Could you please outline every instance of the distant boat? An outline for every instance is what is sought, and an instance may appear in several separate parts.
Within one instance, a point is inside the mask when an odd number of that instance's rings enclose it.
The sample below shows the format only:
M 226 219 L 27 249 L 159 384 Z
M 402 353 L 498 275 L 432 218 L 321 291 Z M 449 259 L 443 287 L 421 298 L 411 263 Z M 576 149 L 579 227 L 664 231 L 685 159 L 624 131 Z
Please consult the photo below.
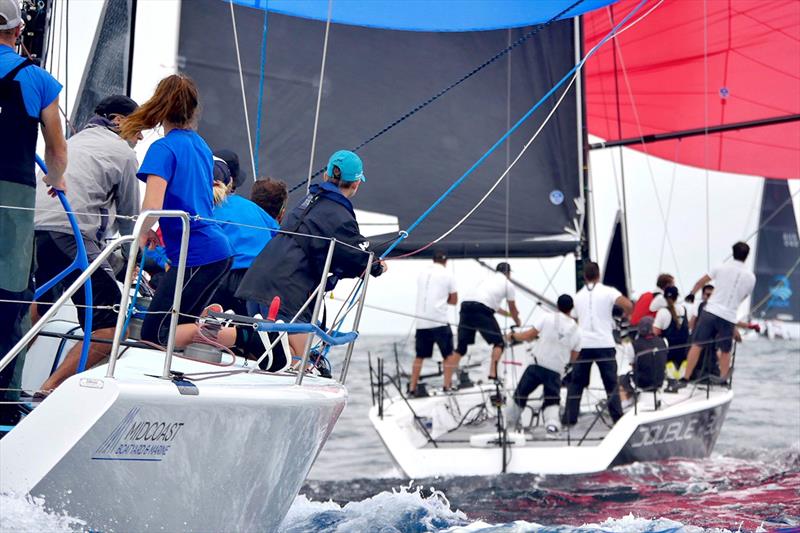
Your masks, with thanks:
M 759 222 L 759 230 L 755 261 L 756 284 L 751 300 L 752 307 L 759 309 L 751 317 L 762 324 L 762 333 L 771 339 L 800 339 L 800 238 L 798 234 L 797 220 L 787 180 L 764 179 Z

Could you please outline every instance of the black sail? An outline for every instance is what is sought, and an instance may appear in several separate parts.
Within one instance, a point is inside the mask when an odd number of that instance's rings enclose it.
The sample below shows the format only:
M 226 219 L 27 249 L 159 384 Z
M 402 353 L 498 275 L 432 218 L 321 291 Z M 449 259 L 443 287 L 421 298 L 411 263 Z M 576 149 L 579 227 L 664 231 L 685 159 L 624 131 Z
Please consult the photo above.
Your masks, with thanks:
M 103 7 L 78 93 L 78 98 L 71 114 L 71 123 L 79 131 L 93 115 L 94 108 L 104 97 L 115 94 L 128 94 L 131 54 L 132 25 L 134 16 L 134 0 L 106 0 Z
M 759 224 L 761 228 L 759 231 L 755 262 L 756 283 L 752 297 L 753 306 L 758 306 L 754 313 L 754 317 L 770 319 L 777 318 L 789 321 L 800 321 L 800 261 L 800 241 L 794 209 L 787 180 L 777 179 L 765 179 L 764 183 Z
M 574 36 L 572 20 L 550 25 L 507 55 L 358 151 L 364 161 L 366 179 L 354 200 L 357 209 L 395 216 L 404 230 L 490 147 L 574 65 Z M 315 156 L 313 169 L 321 169 L 333 150 L 352 149 L 506 47 L 531 28 L 459 33 L 410 32 L 331 24 Z M 526 256 L 554 256 L 574 251 L 577 238 L 565 228 L 574 228 L 579 185 L 576 97 L 574 87 L 510 176 L 469 219 L 440 245 L 453 257 Z M 303 183 L 307 176 L 325 26 L 322 22 L 269 13 L 261 129 L 258 174 L 284 180 L 291 186 Z M 200 85 L 203 112 L 199 130 L 213 148 L 229 148 L 238 152 L 243 164 L 249 165 L 247 134 L 228 2 L 216 0 L 193 0 L 182 3 L 178 65 Z M 478 203 L 551 110 L 560 91 L 545 104 L 421 224 L 398 249 L 398 253 L 418 249 L 444 233 Z M 250 123 L 256 130 L 264 11 L 238 6 L 236 18 Z M 392 239 L 390 234 L 371 239 L 378 248 Z M 294 204 L 305 191 L 303 184 L 289 199 Z M 238 193 L 247 195 L 248 185 Z
M 617 288 L 625 297 L 629 296 L 629 288 L 627 285 L 627 277 L 626 272 L 622 212 L 618 211 L 616 217 L 612 236 L 609 242 L 602 282 L 607 285 Z

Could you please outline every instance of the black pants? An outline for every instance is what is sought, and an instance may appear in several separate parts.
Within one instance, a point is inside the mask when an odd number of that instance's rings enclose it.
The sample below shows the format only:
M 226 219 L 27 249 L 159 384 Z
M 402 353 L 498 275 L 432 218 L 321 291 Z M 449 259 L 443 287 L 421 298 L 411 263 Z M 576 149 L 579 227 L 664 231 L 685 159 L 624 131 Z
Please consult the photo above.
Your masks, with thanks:
M 221 305 L 224 310 L 233 310 L 235 314 L 244 316 L 248 315 L 246 301 L 235 297 L 236 291 L 247 270 L 246 268 L 229 270 L 223 277 L 212 298 L 210 303 L 217 303 Z
M 210 301 L 224 274 L 228 271 L 231 261 L 230 257 L 223 260 L 200 266 L 186 267 L 180 307 L 179 324 L 196 322 L 194 316 L 199 316 Z M 167 344 L 170 321 L 170 314 L 166 312 L 171 309 L 177 282 L 177 267 L 173 267 L 166 274 L 164 278 L 160 283 L 149 307 L 148 312 L 143 322 L 141 336 L 143 340 L 163 345 Z
M 514 393 L 514 401 L 520 407 L 525 407 L 528 397 L 539 385 L 543 385 L 544 393 L 542 408 L 546 408 L 550 405 L 559 405 L 561 382 L 561 376 L 555 371 L 534 364 L 528 366 L 518 384 Z
M 616 348 L 588 348 L 581 351 L 572 373 L 572 379 L 568 387 L 568 396 L 563 423 L 569 425 L 574 425 L 577 421 L 579 413 L 580 403 L 583 391 L 589 383 L 592 363 L 597 364 L 608 399 L 608 407 L 613 421 L 616 422 L 623 414 L 618 391 L 616 355 Z
M 31 326 L 29 312 L 30 304 L 24 303 L 6 303 L 0 302 L 0 358 L 13 348 Z M 20 397 L 21 380 L 25 357 L 25 349 L 19 355 L 6 366 L 0 374 L 0 400 L 7 401 L 18 401 Z M 0 404 L 0 425 L 15 425 L 19 419 L 19 410 L 16 404 Z M 31 282 L 28 288 L 20 292 L 8 291 L 0 288 L 0 300 L 14 300 L 31 301 L 33 297 L 33 283 Z
M 41 287 L 60 273 L 71 264 L 77 254 L 77 247 L 74 236 L 56 232 L 38 231 L 35 234 L 36 256 L 35 278 L 37 286 Z M 106 307 L 114 306 L 120 302 L 121 293 L 110 265 L 107 261 L 91 275 L 93 299 L 92 305 Z M 116 327 L 117 313 L 110 309 L 93 309 L 92 314 L 92 327 L 93 331 Z M 43 302 L 54 301 L 62 294 L 64 289 L 73 283 L 81 273 L 76 270 L 67 275 L 63 280 L 40 297 Z M 79 289 L 71 298 L 74 304 L 78 305 L 77 310 L 78 318 L 82 328 L 85 329 L 87 309 L 81 306 L 86 305 L 84 289 Z M 101 252 L 97 244 L 87 239 L 83 239 L 89 262 L 94 261 Z M 37 304 L 37 309 L 40 316 L 49 309 L 49 305 Z

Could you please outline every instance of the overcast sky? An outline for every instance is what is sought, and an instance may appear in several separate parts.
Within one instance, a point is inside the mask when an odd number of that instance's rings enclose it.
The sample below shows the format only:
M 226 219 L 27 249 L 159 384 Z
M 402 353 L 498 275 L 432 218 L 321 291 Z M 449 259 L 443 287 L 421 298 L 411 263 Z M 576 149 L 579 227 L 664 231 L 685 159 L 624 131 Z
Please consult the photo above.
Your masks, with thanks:
M 659 272 L 667 271 L 675 274 L 679 288 L 685 292 L 707 270 L 708 260 L 713 265 L 725 259 L 733 242 L 750 236 L 758 226 L 762 178 L 706 171 L 650 157 L 636 151 L 624 149 L 632 280 L 634 293 L 650 290 Z M 150 96 L 158 80 L 175 71 L 178 35 L 177 28 L 179 0 L 139 0 L 132 97 L 141 103 Z M 590 162 L 595 196 L 596 246 L 595 258 L 603 265 L 615 215 L 618 208 L 620 155 L 619 148 L 592 153 Z M 367 304 L 409 313 L 414 313 L 417 274 L 430 260 L 391 261 L 389 273 L 370 282 Z M 72 108 L 103 0 L 82 0 L 70 3 L 69 86 L 66 98 Z M 511 260 L 515 279 L 554 299 L 562 292 L 574 293 L 574 260 L 569 257 L 541 260 Z M 407 334 L 413 327 L 412 319 L 372 309 L 365 313 L 361 329 L 364 334 Z M 471 260 L 449 261 L 461 293 L 489 273 Z M 529 316 L 536 303 L 521 295 L 518 302 L 523 318 Z M 708 210 L 710 246 L 706 247 L 706 178 L 710 193 Z M 333 296 L 342 299 L 347 296 L 350 285 L 342 283 Z M 148 144 L 157 137 L 151 133 L 137 150 L 141 158 Z M 420 199 L 420 214 L 436 198 Z M 800 182 L 794 180 L 789 184 L 793 194 L 800 189 Z M 800 211 L 800 194 L 794 201 L 796 216 Z M 370 175 L 379 179 L 381 169 L 370 169 Z M 362 222 L 375 221 L 367 215 L 358 214 Z M 329 311 L 338 303 L 328 300 Z M 495 194 L 505 194 L 501 185 Z M 442 191 L 451 183 L 443 181 Z

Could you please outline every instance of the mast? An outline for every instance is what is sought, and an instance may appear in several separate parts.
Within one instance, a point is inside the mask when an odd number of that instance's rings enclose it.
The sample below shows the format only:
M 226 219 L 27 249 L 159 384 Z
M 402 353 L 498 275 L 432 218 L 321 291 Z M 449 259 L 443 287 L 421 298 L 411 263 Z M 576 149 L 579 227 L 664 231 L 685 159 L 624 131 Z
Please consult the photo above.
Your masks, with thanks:
M 621 231 L 624 275 L 625 283 L 627 289 L 632 295 L 632 289 L 630 277 L 630 262 L 628 242 L 627 198 L 623 148 L 619 147 L 620 163 L 621 190 L 622 194 L 620 210 L 621 214 Z M 615 35 L 612 39 L 614 80 L 615 88 L 618 137 L 622 136 L 621 123 L 621 116 L 619 82 L 617 64 L 618 43 Z M 614 26 L 614 7 L 610 6 L 611 22 Z
M 581 237 L 575 253 L 575 275 L 576 291 L 583 287 L 583 268 L 586 261 L 590 260 L 593 201 L 591 186 L 591 177 L 589 172 L 588 131 L 586 124 L 586 110 L 584 94 L 584 69 L 581 69 L 576 81 L 577 121 L 579 185 L 583 207 L 583 217 L 581 223 Z M 574 46 L 576 63 L 582 60 L 583 54 L 583 37 L 582 16 L 574 17 Z

